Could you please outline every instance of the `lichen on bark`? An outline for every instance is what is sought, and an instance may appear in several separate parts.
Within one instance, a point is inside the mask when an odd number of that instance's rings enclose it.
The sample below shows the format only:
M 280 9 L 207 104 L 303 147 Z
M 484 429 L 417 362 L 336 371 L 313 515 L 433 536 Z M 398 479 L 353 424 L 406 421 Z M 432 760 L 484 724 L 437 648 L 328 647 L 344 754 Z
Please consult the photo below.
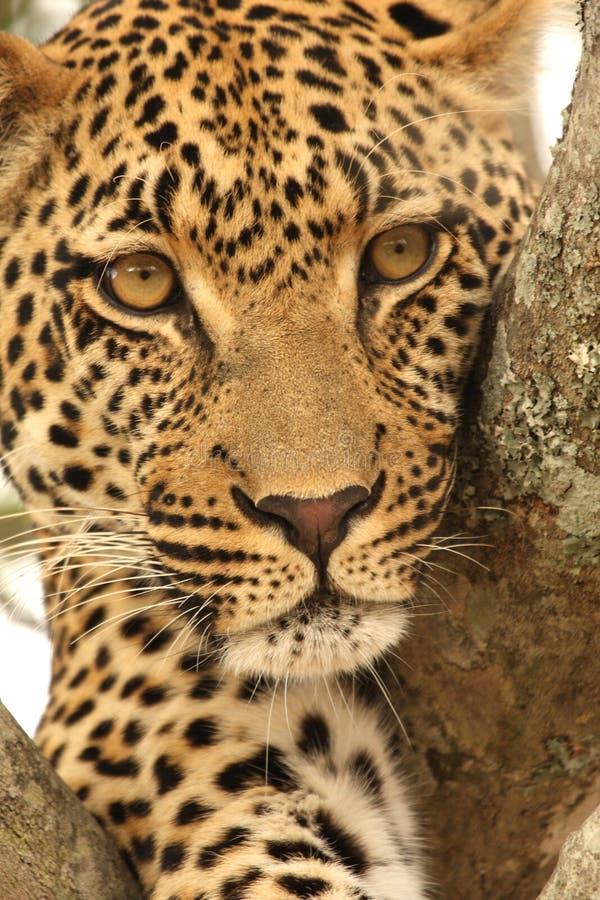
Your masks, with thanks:
M 600 316 L 598 300 L 600 296 L 600 106 L 593 99 L 600 85 L 600 41 L 596 3 L 585 4 L 584 54 L 563 141 L 558 144 L 530 234 L 504 288 L 511 299 L 501 309 L 487 377 L 483 380 L 479 427 L 486 444 L 486 454 L 495 454 L 503 471 L 501 496 L 507 499 L 533 494 L 557 509 L 559 527 L 565 532 L 564 550 L 578 565 L 600 563 Z

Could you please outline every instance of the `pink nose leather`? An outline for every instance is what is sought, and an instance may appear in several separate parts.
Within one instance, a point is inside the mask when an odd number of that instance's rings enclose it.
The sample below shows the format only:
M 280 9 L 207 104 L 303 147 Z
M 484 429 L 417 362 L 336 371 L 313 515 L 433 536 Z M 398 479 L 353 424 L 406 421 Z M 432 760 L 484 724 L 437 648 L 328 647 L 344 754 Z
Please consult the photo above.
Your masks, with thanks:
M 290 496 L 269 495 L 256 503 L 258 510 L 283 520 L 287 525 L 286 531 L 290 542 L 314 561 L 318 568 L 325 568 L 330 554 L 339 544 L 344 537 L 349 515 L 354 508 L 368 498 L 369 492 L 366 488 L 359 486 L 351 486 L 324 498 L 300 500 Z

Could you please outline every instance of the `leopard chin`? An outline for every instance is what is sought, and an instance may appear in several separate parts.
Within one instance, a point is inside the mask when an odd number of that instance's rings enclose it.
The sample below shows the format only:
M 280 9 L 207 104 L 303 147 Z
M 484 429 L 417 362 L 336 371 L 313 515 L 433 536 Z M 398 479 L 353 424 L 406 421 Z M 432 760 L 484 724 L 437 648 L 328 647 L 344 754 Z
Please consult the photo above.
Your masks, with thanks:
M 221 647 L 221 662 L 226 669 L 239 677 L 250 678 L 263 677 L 296 681 L 309 680 L 353 671 L 367 667 L 378 657 L 400 640 L 408 631 L 409 615 L 407 600 L 402 603 L 363 602 L 320 593 L 300 602 L 294 609 L 262 626 L 240 633 L 223 635 Z

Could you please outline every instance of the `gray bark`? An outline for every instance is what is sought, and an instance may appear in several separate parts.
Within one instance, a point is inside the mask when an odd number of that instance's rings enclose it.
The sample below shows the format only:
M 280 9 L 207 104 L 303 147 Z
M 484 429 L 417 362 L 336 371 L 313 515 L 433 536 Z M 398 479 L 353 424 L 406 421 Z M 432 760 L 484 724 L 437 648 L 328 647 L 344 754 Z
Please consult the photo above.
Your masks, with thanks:
M 14 900 L 131 900 L 141 898 L 140 890 L 116 849 L 97 822 L 61 780 L 5 708 L 0 705 L 0 895 Z
M 600 895 L 600 806 L 584 823 L 581 828 L 570 835 L 560 852 L 558 864 L 550 880 L 540 896 L 539 900 L 589 900 Z

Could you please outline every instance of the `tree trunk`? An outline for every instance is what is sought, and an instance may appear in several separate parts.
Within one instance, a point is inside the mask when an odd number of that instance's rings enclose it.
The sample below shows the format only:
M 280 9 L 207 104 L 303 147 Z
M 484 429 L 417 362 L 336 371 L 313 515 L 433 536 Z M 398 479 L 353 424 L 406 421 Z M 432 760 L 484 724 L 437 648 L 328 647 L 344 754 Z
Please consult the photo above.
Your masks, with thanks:
M 430 561 L 455 569 L 454 575 L 428 569 L 447 593 L 437 615 L 415 615 L 413 634 L 400 650 L 407 665 L 398 667 L 404 689 L 400 704 L 411 739 L 418 782 L 430 787 L 423 805 L 437 855 L 437 877 L 443 896 L 471 900 L 506 897 L 534 898 L 546 881 L 563 840 L 600 802 L 600 438 L 600 344 L 598 299 L 600 291 L 600 1 L 591 0 L 581 8 L 585 20 L 584 49 L 565 136 L 558 149 L 531 228 L 495 308 L 483 356 L 470 390 L 456 497 L 444 529 L 479 536 L 464 543 L 491 545 L 475 552 L 486 570 L 457 555 L 470 549 L 436 552 Z M 600 897 L 600 870 L 596 855 L 595 885 L 584 881 L 582 898 Z M 600 827 L 596 818 L 596 847 L 600 846 Z M 551 897 L 579 897 L 572 891 Z
M 141 892 L 114 846 L 99 825 L 56 774 L 4 707 L 0 705 L 0 895 L 8 900 L 133 900 L 141 899 Z
M 413 765 L 426 796 L 422 804 L 437 861 L 434 874 L 445 897 L 461 900 L 514 897 L 534 898 L 547 880 L 562 841 L 600 801 L 600 665 L 598 564 L 600 556 L 600 425 L 598 305 L 600 290 L 600 0 L 589 0 L 582 13 L 585 19 L 584 52 L 565 139 L 560 145 L 532 228 L 498 302 L 476 378 L 472 381 L 456 499 L 445 525 L 448 534 L 458 530 L 493 546 L 477 553 L 489 568 L 480 569 L 459 555 L 466 547 L 434 552 L 431 561 L 456 572 L 428 569 L 449 597 L 435 615 L 415 615 L 413 634 L 400 650 L 407 664 L 399 668 L 403 689 L 400 705 L 413 745 L 404 762 Z M 81 898 L 136 900 L 140 892 L 100 827 L 56 776 L 8 714 L 0 708 L 0 880 L 3 895 L 12 899 Z M 600 895 L 600 816 L 594 815 L 564 849 L 558 869 L 543 895 L 544 900 L 582 900 Z

